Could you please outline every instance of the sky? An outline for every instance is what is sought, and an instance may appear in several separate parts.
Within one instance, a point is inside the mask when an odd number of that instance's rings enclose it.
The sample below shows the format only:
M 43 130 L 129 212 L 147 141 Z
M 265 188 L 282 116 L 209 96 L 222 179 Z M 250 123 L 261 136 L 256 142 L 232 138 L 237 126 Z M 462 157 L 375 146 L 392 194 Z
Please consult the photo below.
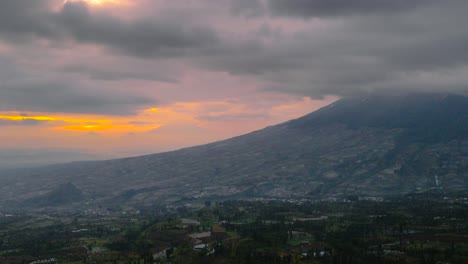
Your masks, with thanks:
M 413 92 L 435 92 L 468 94 L 468 15 L 468 1 L 462 0 L 143 0 L 0 0 L 0 167 L 28 166 L 77 160 L 106 159 L 154 153 L 207 143 L 236 136 L 299 117 L 346 96 L 364 96 L 371 93 L 394 94 Z

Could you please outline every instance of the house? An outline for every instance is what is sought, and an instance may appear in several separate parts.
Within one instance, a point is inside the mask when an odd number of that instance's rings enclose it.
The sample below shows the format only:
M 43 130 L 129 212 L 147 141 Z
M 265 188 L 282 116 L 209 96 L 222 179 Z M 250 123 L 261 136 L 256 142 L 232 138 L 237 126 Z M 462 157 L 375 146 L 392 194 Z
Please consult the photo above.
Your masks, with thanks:
M 215 249 L 211 246 L 208 244 L 198 244 L 200 245 L 195 245 L 193 248 L 194 250 L 199 251 L 206 252 L 206 255 L 210 255 L 215 253 Z
M 203 232 L 201 233 L 196 233 L 188 235 L 190 238 L 197 239 L 202 239 L 206 238 L 211 237 L 211 232 Z
M 181 221 L 180 225 L 177 226 L 181 229 L 189 230 L 187 231 L 192 232 L 196 230 L 199 230 L 200 228 L 201 223 L 199 221 L 192 219 L 181 219 Z
M 48 259 L 38 260 L 28 263 L 31 264 L 57 264 L 60 262 L 55 258 L 50 258 Z
M 304 257 L 322 257 L 326 255 L 331 255 L 331 249 L 327 247 L 324 243 L 318 242 L 309 242 L 307 243 L 302 243 L 292 248 L 291 249 L 292 252 L 298 254 L 302 255 Z
M 223 227 L 219 225 L 214 225 L 211 227 L 211 231 L 213 238 L 217 241 L 221 241 L 227 238 L 228 238 L 228 234 L 226 233 L 226 229 Z
M 192 248 L 195 250 L 206 250 L 204 249 L 208 250 L 209 246 L 208 244 L 199 244 L 197 245 L 196 245 Z
M 214 240 L 213 239 L 211 232 L 205 232 L 201 233 L 196 233 L 188 235 L 192 240 L 192 244 L 195 245 L 201 244 L 204 243 L 210 243 Z

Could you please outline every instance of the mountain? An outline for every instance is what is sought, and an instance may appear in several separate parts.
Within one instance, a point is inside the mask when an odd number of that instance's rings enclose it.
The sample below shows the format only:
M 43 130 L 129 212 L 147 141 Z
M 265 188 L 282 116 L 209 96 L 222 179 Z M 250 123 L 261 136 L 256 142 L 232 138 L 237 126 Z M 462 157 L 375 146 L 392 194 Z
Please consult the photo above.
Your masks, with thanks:
M 71 183 L 83 194 L 76 202 L 89 204 L 118 206 L 122 205 L 146 206 L 155 204 L 180 203 L 199 200 L 251 198 L 301 198 L 318 199 L 353 195 L 368 196 L 388 196 L 435 190 L 442 192 L 466 190 L 468 175 L 468 97 L 457 95 L 425 94 L 414 94 L 401 96 L 373 96 L 343 99 L 303 117 L 232 139 L 166 153 L 116 160 L 58 165 L 35 169 L 15 170 L 0 177 L 0 200 L 4 205 L 17 206 L 24 202 L 54 191 L 61 185 Z

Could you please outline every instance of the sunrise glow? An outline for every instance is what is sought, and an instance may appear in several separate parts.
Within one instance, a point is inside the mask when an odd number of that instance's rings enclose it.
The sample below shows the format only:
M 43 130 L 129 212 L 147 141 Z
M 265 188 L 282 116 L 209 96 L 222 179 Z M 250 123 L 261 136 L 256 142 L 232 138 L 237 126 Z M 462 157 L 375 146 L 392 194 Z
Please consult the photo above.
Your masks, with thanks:
M 54 121 L 58 120 L 54 117 L 44 116 L 32 116 L 14 115 L 0 115 L 0 119 L 12 121 L 24 121 L 28 120 L 41 121 Z
M 79 131 L 85 131 L 89 132 L 94 131 L 120 132 L 144 132 L 154 130 L 159 128 L 163 125 L 158 124 L 154 125 L 145 125 L 141 126 L 125 124 L 102 124 L 100 125 L 76 125 L 59 127 L 55 128 L 60 130 Z

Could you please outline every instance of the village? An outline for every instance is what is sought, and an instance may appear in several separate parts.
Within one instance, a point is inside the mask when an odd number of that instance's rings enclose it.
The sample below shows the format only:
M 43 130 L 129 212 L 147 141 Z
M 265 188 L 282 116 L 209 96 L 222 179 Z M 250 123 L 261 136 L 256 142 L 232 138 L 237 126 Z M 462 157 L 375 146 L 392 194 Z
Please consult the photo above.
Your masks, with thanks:
M 431 198 L 422 194 L 397 199 L 351 198 L 341 201 L 290 202 L 269 200 L 259 201 L 208 201 L 188 206 L 167 206 L 126 210 L 112 210 L 101 208 L 72 213 L 51 213 L 43 212 L 2 214 L 0 218 L 0 263 L 58 264 L 99 263 L 165 263 L 381 263 L 465 263 L 468 259 L 468 200 L 463 196 Z

